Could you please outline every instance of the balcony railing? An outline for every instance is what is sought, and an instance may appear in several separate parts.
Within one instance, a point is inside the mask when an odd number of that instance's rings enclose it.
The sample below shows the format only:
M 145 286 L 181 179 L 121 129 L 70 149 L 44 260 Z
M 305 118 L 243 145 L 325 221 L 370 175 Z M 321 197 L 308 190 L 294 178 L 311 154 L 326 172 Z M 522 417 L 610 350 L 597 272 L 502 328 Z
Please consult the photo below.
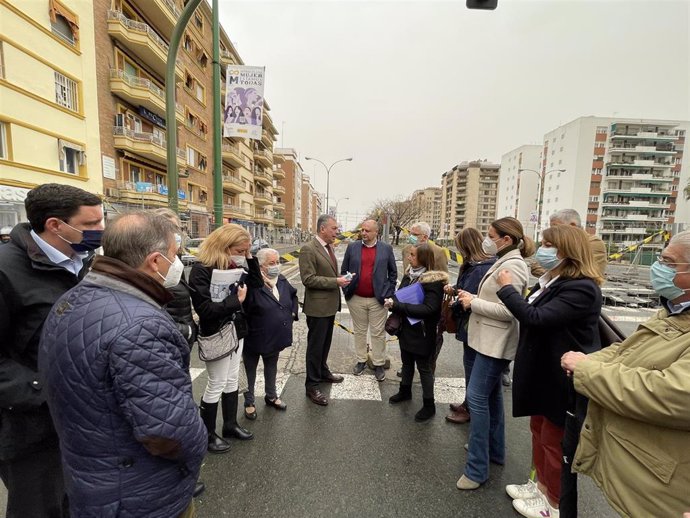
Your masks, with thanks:
M 240 187 L 244 187 L 244 183 L 240 178 L 233 175 L 229 175 L 226 174 L 222 175 L 222 182 L 227 183 L 231 183 L 236 185 Z
M 134 88 L 141 88 L 146 89 L 164 103 L 165 103 L 165 92 L 149 79 L 133 76 L 128 74 L 123 70 L 111 68 L 110 71 L 110 79 L 119 79 Z M 176 113 L 184 114 L 183 108 L 176 102 Z
M 167 142 L 165 136 L 146 132 L 138 132 L 122 126 L 114 126 L 113 133 L 114 136 L 123 136 L 139 142 L 148 143 L 155 145 L 161 148 L 165 151 Z M 178 158 L 184 160 L 186 157 L 184 150 L 178 148 L 176 153 Z
M 228 211 L 245 215 L 249 215 L 251 213 L 248 209 L 238 206 L 230 204 L 223 204 L 223 206 L 224 210 L 228 210 Z

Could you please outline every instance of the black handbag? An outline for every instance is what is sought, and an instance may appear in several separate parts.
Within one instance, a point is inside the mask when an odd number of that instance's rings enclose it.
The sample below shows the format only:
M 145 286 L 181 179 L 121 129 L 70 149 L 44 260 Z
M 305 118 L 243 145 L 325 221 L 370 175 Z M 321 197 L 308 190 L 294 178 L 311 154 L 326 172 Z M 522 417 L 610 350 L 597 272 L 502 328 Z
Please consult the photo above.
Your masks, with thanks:
M 388 317 L 385 323 L 385 329 L 386 333 L 392 336 L 398 336 L 402 329 L 402 316 L 396 313 L 391 313 Z
M 599 320 L 599 333 L 602 348 L 608 347 L 613 343 L 625 341 L 626 337 L 622 330 L 611 320 L 601 312 Z

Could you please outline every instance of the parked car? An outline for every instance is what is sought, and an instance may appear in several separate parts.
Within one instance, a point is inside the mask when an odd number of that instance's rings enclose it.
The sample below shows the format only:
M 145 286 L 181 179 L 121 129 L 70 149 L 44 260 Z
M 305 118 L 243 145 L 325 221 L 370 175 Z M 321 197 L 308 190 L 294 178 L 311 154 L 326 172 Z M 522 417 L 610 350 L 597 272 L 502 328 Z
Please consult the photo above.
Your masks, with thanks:
M 251 254 L 254 255 L 261 249 L 270 247 L 269 243 L 263 239 L 257 238 L 252 243 L 250 250 Z

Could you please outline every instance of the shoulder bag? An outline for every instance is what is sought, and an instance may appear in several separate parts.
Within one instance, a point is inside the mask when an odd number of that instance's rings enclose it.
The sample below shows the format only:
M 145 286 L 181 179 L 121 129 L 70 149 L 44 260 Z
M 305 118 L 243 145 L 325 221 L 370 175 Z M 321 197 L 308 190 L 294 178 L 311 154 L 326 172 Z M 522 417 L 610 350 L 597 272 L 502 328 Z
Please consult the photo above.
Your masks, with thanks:
M 221 359 L 227 357 L 237 350 L 239 346 L 239 342 L 235 328 L 234 323 L 231 321 L 222 325 L 218 332 L 208 336 L 198 336 L 197 341 L 200 361 L 208 362 Z

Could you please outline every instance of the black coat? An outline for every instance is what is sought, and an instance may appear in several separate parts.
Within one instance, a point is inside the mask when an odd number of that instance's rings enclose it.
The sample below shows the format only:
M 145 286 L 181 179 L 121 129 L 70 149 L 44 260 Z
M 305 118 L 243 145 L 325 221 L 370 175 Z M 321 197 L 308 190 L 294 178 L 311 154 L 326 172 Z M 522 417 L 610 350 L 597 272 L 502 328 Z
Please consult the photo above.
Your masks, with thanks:
M 175 296 L 173 300 L 166 304 L 165 308 L 175 322 L 178 329 L 185 338 L 191 347 L 196 340 L 198 332 L 198 326 L 193 318 L 192 310 L 191 293 L 192 289 L 183 278 L 176 286 L 167 289 Z
M 192 289 L 191 296 L 194 308 L 199 317 L 200 332 L 202 336 L 208 336 L 217 333 L 224 324 L 231 320 L 235 323 L 235 327 L 238 339 L 244 338 L 247 333 L 247 327 L 241 304 L 235 289 L 222 302 L 213 302 L 210 295 L 210 286 L 213 269 L 198 262 L 192 266 L 189 278 L 189 284 Z M 247 259 L 247 274 L 243 274 L 240 281 L 252 285 L 263 284 L 259 268 L 257 258 Z
M 448 273 L 440 271 L 431 271 L 423 273 L 420 280 L 424 293 L 424 301 L 420 304 L 400 303 L 394 295 L 394 304 L 391 312 L 403 315 L 401 331 L 398 336 L 401 349 L 414 354 L 424 356 L 430 356 L 436 352 L 436 340 L 438 323 L 440 319 L 444 285 L 448 282 Z M 401 282 L 399 288 L 403 288 L 411 283 L 409 276 L 406 273 Z M 409 323 L 407 317 L 418 318 L 423 320 L 413 325 Z
M 84 267 L 78 276 L 51 262 L 31 237 L 29 224 L 23 223 L 15 226 L 11 233 L 11 242 L 0 248 L 0 460 L 9 460 L 57 444 L 57 435 L 54 429 L 37 372 L 37 362 L 39 341 L 43 324 L 53 305 L 65 292 L 74 287 L 88 270 L 92 256 L 84 262 Z
M 293 335 L 293 321 L 297 321 L 298 307 L 297 291 L 283 275 L 279 275 L 276 285 L 279 293 L 279 300 L 273 295 L 272 290 L 265 285 L 261 287 L 250 287 L 244 305 L 249 331 L 244 343 L 244 351 L 257 354 L 267 354 L 280 351 L 287 347 L 292 345 Z
M 587 354 L 601 349 L 598 323 L 602 302 L 601 292 L 597 284 L 590 279 L 558 279 L 547 288 L 530 304 L 511 286 L 505 286 L 496 293 L 520 323 L 520 333 L 513 374 L 513 413 L 515 417 L 537 415 L 544 416 L 559 426 L 564 426 L 566 412 L 572 405 L 572 387 L 560 364 L 561 356 L 568 351 L 580 351 Z M 538 285 L 531 289 L 531 293 L 539 289 Z

